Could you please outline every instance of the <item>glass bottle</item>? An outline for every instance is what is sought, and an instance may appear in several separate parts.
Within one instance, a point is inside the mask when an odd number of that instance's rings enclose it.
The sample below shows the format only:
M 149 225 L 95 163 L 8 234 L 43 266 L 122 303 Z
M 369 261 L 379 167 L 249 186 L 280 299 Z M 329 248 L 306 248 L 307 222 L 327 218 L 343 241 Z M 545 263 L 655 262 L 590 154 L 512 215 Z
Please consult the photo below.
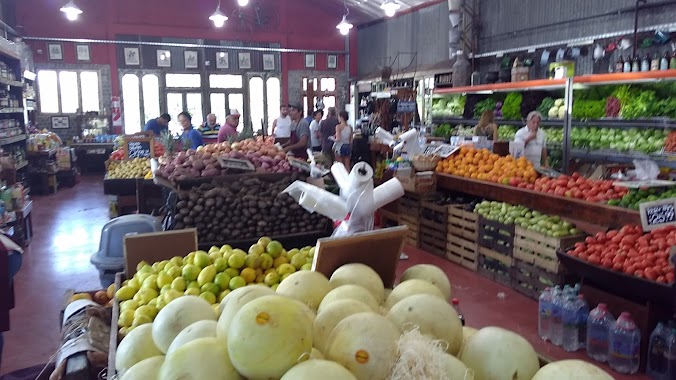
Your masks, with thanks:
M 623 72 L 628 73 L 626 72 L 631 72 L 632 67 L 631 56 L 628 56 L 626 60 L 624 61 Z
M 621 55 L 615 65 L 615 70 L 613 70 L 617 73 L 620 73 L 624 71 L 624 60 L 622 56 Z
M 676 69 L 676 51 L 675 49 L 672 55 L 670 60 L 669 69 Z
M 660 61 L 660 70 L 668 70 L 669 68 L 669 62 L 670 60 L 669 53 L 670 52 L 666 51 Z
M 633 57 L 633 59 L 631 68 L 631 72 L 639 72 L 640 70 L 640 59 L 638 55 L 637 55 Z
M 656 52 L 651 61 L 650 68 L 651 71 L 656 71 L 660 69 L 660 58 L 658 52 L 657 54 Z
M 651 62 L 649 54 L 646 54 L 646 55 L 641 62 L 640 72 L 646 72 L 650 70 L 650 62 Z

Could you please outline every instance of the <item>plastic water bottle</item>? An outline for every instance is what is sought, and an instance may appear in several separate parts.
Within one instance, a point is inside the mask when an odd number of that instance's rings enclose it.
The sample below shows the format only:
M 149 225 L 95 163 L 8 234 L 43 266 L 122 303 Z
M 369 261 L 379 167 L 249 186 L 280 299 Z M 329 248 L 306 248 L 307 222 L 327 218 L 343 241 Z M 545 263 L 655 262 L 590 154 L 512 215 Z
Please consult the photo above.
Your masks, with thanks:
M 667 358 L 668 366 L 668 370 L 667 375 L 665 378 L 670 380 L 672 379 L 676 379 L 676 323 L 670 320 L 668 325 L 665 329 L 665 335 L 667 338 L 667 349 L 665 353 Z
M 577 298 L 578 306 L 578 313 L 577 311 L 578 319 L 578 339 L 579 349 L 585 349 L 586 345 L 587 333 L 587 322 L 590 312 L 589 307 L 585 299 L 583 294 L 578 294 Z
M 563 325 L 563 321 L 562 317 L 563 313 L 563 305 L 566 299 L 564 294 L 557 285 L 553 291 L 552 300 L 552 309 L 550 325 L 550 333 L 549 338 L 551 342 L 555 345 L 560 346 L 562 345 Z
M 548 340 L 550 332 L 551 309 L 552 297 L 552 292 L 551 288 L 547 287 L 541 294 L 539 297 L 538 312 L 538 333 L 540 337 L 544 340 Z
M 610 332 L 608 361 L 611 368 L 621 373 L 633 374 L 637 372 L 640 364 L 640 333 L 629 312 L 623 312 L 614 325 Z
M 669 363 L 667 355 L 669 348 L 669 331 L 662 322 L 659 322 L 651 334 L 649 345 L 647 369 L 647 375 L 653 380 L 669 380 Z
M 586 345 L 587 355 L 591 358 L 600 362 L 606 362 L 608 358 L 609 346 L 609 335 L 611 326 L 615 323 L 614 318 L 607 309 L 606 304 L 600 303 L 597 307 L 590 312 L 587 323 L 587 336 Z
M 563 303 L 562 312 L 563 329 L 562 332 L 562 345 L 563 349 L 569 352 L 573 352 L 578 350 L 580 345 L 578 341 L 579 335 L 578 331 L 579 325 L 579 321 L 578 312 L 580 305 L 576 297 L 570 293 Z
M 576 296 L 579 295 L 581 287 L 579 283 L 576 283 L 573 288 L 574 292 L 574 293 Z

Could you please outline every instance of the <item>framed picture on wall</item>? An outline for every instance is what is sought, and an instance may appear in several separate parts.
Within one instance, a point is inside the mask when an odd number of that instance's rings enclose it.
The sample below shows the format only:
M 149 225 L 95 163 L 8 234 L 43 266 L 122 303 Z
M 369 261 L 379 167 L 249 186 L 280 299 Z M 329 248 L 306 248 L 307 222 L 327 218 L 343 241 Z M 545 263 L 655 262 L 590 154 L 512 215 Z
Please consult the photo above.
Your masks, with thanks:
M 91 60 L 90 47 L 88 44 L 77 44 L 75 45 L 76 49 L 76 55 L 77 61 L 89 61 Z
M 171 54 L 169 50 L 157 50 L 156 54 L 157 56 L 157 66 L 160 67 L 167 67 L 165 68 L 171 67 Z
M 217 52 L 216 57 L 216 68 L 219 69 L 228 69 L 229 67 L 229 54 L 226 52 Z
M 124 48 L 124 59 L 125 65 L 130 66 L 139 66 L 140 64 L 140 55 L 139 48 Z
M 251 56 L 249 52 L 240 52 L 238 54 L 239 68 L 242 69 L 251 69 Z
M 49 43 L 48 46 L 48 54 L 49 60 L 56 61 L 64 60 L 63 59 L 63 45 L 59 43 Z
M 263 69 L 266 70 L 271 70 L 269 71 L 275 70 L 275 55 L 273 54 L 263 54 Z
M 185 68 L 198 68 L 198 55 L 197 51 L 185 51 L 184 54 L 184 58 Z
M 327 58 L 327 67 L 330 69 L 336 69 L 337 67 L 337 55 L 331 54 L 329 54 Z
M 305 67 L 308 68 L 314 68 L 315 66 L 315 54 L 305 54 Z
M 52 129 L 68 129 L 69 127 L 69 117 L 67 116 L 52 116 L 51 119 L 51 125 Z

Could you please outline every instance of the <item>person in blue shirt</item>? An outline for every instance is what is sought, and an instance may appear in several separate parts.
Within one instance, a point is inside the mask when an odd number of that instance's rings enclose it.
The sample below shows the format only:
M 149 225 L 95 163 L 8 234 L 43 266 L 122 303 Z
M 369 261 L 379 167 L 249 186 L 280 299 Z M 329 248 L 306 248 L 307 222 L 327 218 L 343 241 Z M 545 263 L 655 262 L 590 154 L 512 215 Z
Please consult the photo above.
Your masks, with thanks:
M 168 124 L 171 120 L 171 116 L 165 113 L 159 117 L 154 119 L 148 120 L 144 128 L 144 131 L 152 131 L 155 136 L 160 136 L 161 132 L 168 130 Z
M 184 147 L 188 146 L 192 149 L 196 149 L 204 144 L 202 134 L 192 126 L 191 119 L 191 115 L 186 111 L 182 111 L 178 116 L 178 120 L 183 130 L 181 137 Z

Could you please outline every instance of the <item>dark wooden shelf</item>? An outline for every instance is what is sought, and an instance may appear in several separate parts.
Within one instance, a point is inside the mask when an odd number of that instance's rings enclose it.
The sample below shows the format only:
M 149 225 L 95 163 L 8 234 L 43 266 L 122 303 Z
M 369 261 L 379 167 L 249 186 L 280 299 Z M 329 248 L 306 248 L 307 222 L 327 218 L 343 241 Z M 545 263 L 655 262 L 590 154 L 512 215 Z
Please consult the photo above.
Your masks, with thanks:
M 14 143 L 21 141 L 26 140 L 27 136 L 24 134 L 15 136 L 11 137 L 5 138 L 0 139 L 0 146 L 2 146 Z
M 570 219 L 613 228 L 618 228 L 627 224 L 640 224 L 640 214 L 636 211 L 597 203 L 593 203 L 571 198 L 558 196 L 510 186 L 445 174 L 435 173 L 439 189 L 455 191 L 502 202 L 521 205 L 545 213 L 556 215 Z

